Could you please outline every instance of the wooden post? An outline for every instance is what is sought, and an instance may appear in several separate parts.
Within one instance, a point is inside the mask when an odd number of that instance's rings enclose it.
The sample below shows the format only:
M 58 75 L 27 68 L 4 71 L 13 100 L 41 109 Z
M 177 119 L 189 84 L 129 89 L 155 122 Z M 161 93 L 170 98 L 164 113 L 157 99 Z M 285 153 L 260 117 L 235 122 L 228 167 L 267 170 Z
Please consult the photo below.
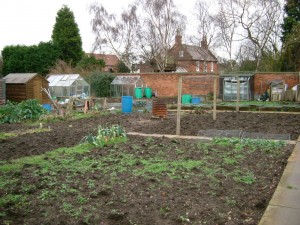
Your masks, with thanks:
M 85 100 L 84 103 L 84 114 L 86 114 L 89 109 L 89 100 Z
M 216 120 L 216 113 L 217 97 L 217 78 L 218 78 L 217 76 L 213 76 L 214 80 L 214 86 L 213 101 L 213 120 Z
M 240 96 L 240 78 L 238 75 L 237 80 L 237 98 L 236 107 L 236 111 L 239 112 L 239 108 Z
M 176 131 L 176 135 L 180 135 L 180 117 L 181 107 L 181 103 L 182 87 L 182 77 L 180 77 L 178 83 L 178 94 L 177 109 L 177 120 Z

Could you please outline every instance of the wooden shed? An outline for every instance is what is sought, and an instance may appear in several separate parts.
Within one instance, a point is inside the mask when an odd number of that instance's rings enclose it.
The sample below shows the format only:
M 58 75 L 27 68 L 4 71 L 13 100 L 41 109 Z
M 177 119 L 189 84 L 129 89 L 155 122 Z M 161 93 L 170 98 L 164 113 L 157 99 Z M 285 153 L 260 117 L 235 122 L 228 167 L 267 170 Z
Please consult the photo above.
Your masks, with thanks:
M 11 101 L 18 102 L 19 102 L 30 99 L 38 99 L 41 104 L 45 104 L 50 102 L 50 101 L 47 95 L 43 92 L 42 91 L 42 87 L 48 89 L 49 83 L 45 78 L 40 75 L 36 73 L 13 73 L 9 74 L 3 78 L 5 80 L 6 84 L 6 99 Z
M 4 79 L 0 79 L 0 105 L 5 104 L 6 98 L 6 88 L 5 81 Z

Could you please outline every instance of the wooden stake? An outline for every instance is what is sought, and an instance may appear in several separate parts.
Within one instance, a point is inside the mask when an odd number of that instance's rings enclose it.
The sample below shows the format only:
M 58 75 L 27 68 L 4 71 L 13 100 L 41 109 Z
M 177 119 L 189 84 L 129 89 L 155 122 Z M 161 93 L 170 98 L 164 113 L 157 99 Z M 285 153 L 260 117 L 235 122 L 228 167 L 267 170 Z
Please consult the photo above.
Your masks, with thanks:
M 177 120 L 176 131 L 176 135 L 180 135 L 180 117 L 181 107 L 181 103 L 182 87 L 182 77 L 179 78 L 178 87 L 178 94 L 177 109 Z
M 216 110 L 217 106 L 216 108 L 217 104 L 217 78 L 219 77 L 215 76 L 214 77 L 214 86 L 213 101 L 213 120 L 216 120 Z
M 240 96 L 240 79 L 238 75 L 237 80 L 237 98 L 236 107 L 236 111 L 239 112 L 239 108 Z

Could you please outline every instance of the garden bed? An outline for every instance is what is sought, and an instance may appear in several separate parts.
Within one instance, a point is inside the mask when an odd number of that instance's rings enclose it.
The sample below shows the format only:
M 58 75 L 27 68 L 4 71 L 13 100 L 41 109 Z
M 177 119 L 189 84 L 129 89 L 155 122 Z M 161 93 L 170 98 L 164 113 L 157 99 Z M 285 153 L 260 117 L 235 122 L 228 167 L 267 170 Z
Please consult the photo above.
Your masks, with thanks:
M 3 137 L 0 142 L 0 224 L 144 224 L 257 224 L 265 209 L 278 183 L 292 148 L 288 146 L 261 141 L 252 142 L 248 140 L 241 142 L 237 139 L 219 140 L 214 143 L 192 140 L 129 136 L 127 142 L 98 148 L 87 145 L 78 145 L 83 137 L 91 133 L 96 133 L 98 125 L 113 124 L 121 124 L 128 131 L 147 133 L 176 134 L 176 118 L 170 115 L 165 119 L 151 119 L 151 114 L 137 113 L 126 115 L 120 114 L 100 115 L 78 120 L 43 123 L 44 130 L 39 130 L 40 123 L 34 126 L 19 124 L 0 124 L 1 132 L 15 135 Z M 213 122 L 211 113 L 206 114 L 188 114 L 182 117 L 181 133 L 185 135 L 197 135 L 199 130 L 208 129 L 241 129 L 253 132 L 281 134 L 290 133 L 293 140 L 299 138 L 300 115 L 241 113 L 217 113 L 217 120 Z

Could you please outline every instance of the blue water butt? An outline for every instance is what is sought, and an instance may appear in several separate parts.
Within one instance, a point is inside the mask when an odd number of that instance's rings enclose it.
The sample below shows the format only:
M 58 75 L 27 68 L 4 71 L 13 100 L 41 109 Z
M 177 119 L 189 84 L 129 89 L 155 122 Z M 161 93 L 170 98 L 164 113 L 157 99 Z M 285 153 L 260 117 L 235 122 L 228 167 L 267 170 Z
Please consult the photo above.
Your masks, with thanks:
M 42 105 L 44 109 L 45 108 L 47 111 L 51 112 L 52 108 L 51 104 L 44 104 Z
M 200 104 L 201 100 L 201 98 L 199 97 L 192 97 L 191 102 L 193 104 Z
M 130 113 L 132 112 L 133 102 L 133 97 L 131 96 L 122 96 L 122 113 Z

